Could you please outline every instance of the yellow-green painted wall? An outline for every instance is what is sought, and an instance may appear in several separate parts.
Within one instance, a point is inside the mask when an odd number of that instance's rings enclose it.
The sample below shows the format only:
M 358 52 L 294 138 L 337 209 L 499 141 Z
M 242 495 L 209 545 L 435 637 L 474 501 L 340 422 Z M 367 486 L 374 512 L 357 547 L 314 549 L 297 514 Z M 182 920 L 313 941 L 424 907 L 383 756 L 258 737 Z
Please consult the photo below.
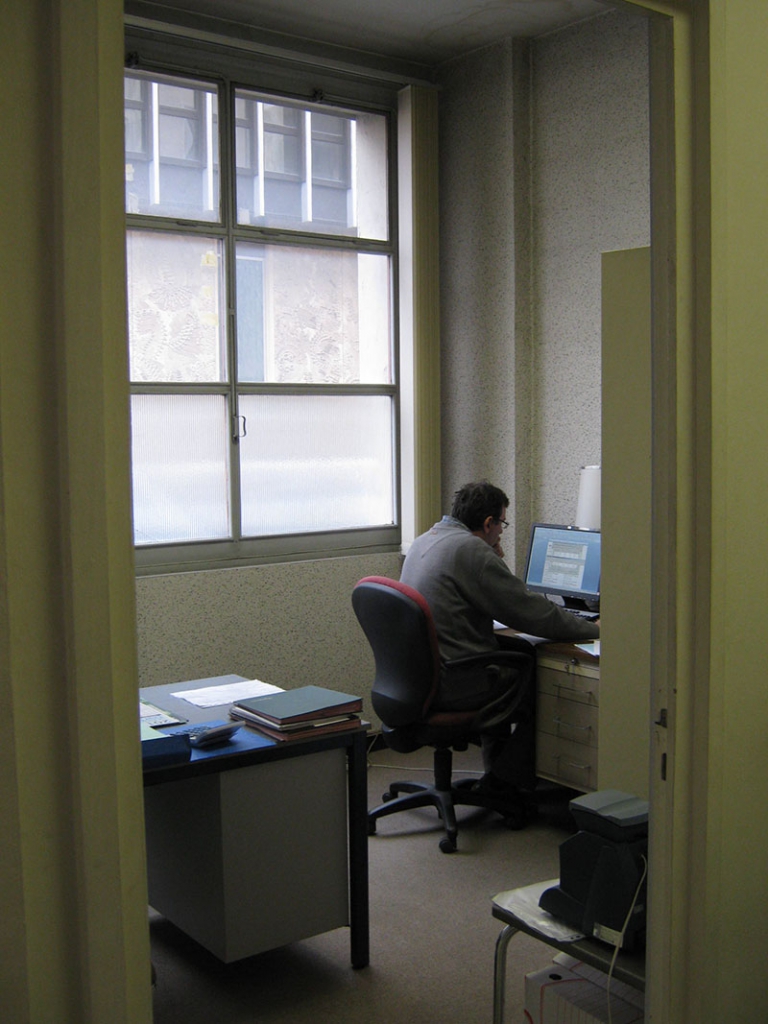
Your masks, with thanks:
M 761 866 L 768 837 L 768 699 L 763 668 L 766 604 L 768 600 L 768 544 L 765 527 L 768 504 L 768 287 L 768 199 L 765 186 L 768 150 L 768 5 L 752 0 L 712 0 L 710 22 L 711 241 L 712 249 L 711 307 L 701 315 L 711 314 L 711 558 L 707 606 L 711 615 L 709 692 L 706 706 L 697 708 L 696 741 L 708 751 L 706 773 L 699 773 L 696 797 L 705 816 L 706 830 L 694 840 L 705 883 L 699 908 L 694 905 L 694 923 L 710 934 L 733 936 L 716 950 L 699 941 L 702 964 L 701 1010 L 718 1007 L 723 1021 L 753 1021 L 766 1013 L 768 986 L 759 945 L 768 899 L 768 876 Z M 705 465 L 707 438 L 703 435 L 701 464 Z
M 1 232 L 0 363 L 0 701 L 5 729 L 0 749 L 0 906 L 0 1017 L 12 1024 L 138 1023 L 151 1020 L 141 773 L 136 724 L 136 671 L 133 560 L 130 513 L 122 156 L 122 5 L 116 0 L 32 0 L 4 6 L 0 42 Z
M 602 446 L 601 526 L 602 530 L 600 707 L 598 776 L 600 789 L 617 789 L 649 798 L 649 747 L 651 699 L 650 645 L 651 571 L 651 318 L 650 249 L 642 248 L 604 253 L 602 257 Z
M 752 1022 L 765 1015 L 768 985 L 762 965 L 761 936 L 767 898 L 763 851 L 768 832 L 768 711 L 763 680 L 763 609 L 768 590 L 763 564 L 768 556 L 763 524 L 768 475 L 761 448 L 768 433 L 768 353 L 761 334 L 768 315 L 768 290 L 762 286 L 768 246 L 768 208 L 764 188 L 767 147 L 768 6 L 749 0 L 669 1 L 637 0 L 628 5 L 669 16 L 669 40 L 663 27 L 654 32 L 654 44 L 667 58 L 655 62 L 653 239 L 654 405 L 652 655 L 654 711 L 668 708 L 670 729 L 655 728 L 651 764 L 668 754 L 667 781 L 652 770 L 650 987 L 646 1000 L 647 1019 L 664 1024 Z M 664 76 L 673 86 L 665 97 Z

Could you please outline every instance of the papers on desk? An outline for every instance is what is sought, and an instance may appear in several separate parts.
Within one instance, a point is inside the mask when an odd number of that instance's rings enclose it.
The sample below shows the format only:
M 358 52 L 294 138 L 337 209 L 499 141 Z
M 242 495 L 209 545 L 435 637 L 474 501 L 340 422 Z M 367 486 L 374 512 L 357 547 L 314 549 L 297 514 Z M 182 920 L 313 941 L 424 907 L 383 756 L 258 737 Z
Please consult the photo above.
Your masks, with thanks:
M 573 645 L 587 653 L 600 658 L 600 639 L 591 641 L 580 642 Z M 553 643 L 552 640 L 524 633 L 515 632 L 515 636 L 528 642 L 533 645 Z M 495 631 L 502 631 L 508 629 L 504 624 L 494 619 L 493 627 Z
M 575 646 L 587 653 L 596 657 L 600 657 L 600 639 L 597 640 L 575 644 Z
M 515 636 L 520 639 L 524 640 L 528 643 L 534 646 L 541 644 L 547 644 L 553 642 L 547 638 L 525 633 L 515 633 Z
M 512 630 L 514 636 L 521 639 L 534 646 L 543 643 L 551 643 L 552 641 L 546 638 L 533 635 Z M 499 621 L 494 619 L 493 625 L 494 631 L 498 631 L 511 630 L 511 627 L 508 627 Z
M 145 701 L 140 700 L 139 704 L 141 724 L 154 728 L 167 725 L 171 725 L 184 723 L 187 720 L 169 713 Z
M 255 679 L 190 690 L 173 692 L 172 696 L 189 702 L 198 707 L 204 708 L 233 703 L 238 700 L 274 693 L 281 692 L 283 688 Z

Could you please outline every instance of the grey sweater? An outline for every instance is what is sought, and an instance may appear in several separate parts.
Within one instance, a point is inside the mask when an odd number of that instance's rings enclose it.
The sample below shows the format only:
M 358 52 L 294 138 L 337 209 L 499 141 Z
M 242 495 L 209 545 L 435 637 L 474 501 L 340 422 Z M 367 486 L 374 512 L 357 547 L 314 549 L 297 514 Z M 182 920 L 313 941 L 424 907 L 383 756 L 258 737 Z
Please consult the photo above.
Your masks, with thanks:
M 522 581 L 512 573 L 504 561 L 485 541 L 471 533 L 465 525 L 449 516 L 444 518 L 415 540 L 406 555 L 401 574 L 401 581 L 419 591 L 430 605 L 435 623 L 441 655 L 444 660 L 498 649 L 493 624 L 496 620 L 515 630 L 554 641 L 575 642 L 596 639 L 600 634 L 599 625 L 573 615 L 541 595 L 528 591 Z

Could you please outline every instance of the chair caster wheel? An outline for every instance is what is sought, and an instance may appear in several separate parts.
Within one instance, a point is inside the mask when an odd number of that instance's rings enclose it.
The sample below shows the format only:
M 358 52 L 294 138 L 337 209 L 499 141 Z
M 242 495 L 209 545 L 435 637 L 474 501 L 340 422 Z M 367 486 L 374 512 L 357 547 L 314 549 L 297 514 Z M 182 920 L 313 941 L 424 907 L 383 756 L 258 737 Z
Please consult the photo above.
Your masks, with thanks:
M 367 833 L 369 837 L 376 834 L 377 825 L 375 819 L 368 819 L 367 826 Z
M 455 852 L 457 848 L 457 844 L 455 839 L 447 836 L 440 840 L 439 847 L 442 852 L 447 854 Z
M 388 802 L 396 798 L 394 794 L 388 790 L 382 794 L 382 802 Z

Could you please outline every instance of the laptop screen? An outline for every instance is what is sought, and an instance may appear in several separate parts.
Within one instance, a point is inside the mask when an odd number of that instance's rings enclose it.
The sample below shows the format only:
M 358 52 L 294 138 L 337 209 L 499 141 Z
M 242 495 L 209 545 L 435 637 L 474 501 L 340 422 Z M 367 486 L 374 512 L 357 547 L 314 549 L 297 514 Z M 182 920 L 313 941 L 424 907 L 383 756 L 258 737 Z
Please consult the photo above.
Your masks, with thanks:
M 601 537 L 600 531 L 552 524 L 533 523 L 531 532 L 524 580 L 528 590 L 562 597 L 565 603 L 595 609 L 599 606 Z

